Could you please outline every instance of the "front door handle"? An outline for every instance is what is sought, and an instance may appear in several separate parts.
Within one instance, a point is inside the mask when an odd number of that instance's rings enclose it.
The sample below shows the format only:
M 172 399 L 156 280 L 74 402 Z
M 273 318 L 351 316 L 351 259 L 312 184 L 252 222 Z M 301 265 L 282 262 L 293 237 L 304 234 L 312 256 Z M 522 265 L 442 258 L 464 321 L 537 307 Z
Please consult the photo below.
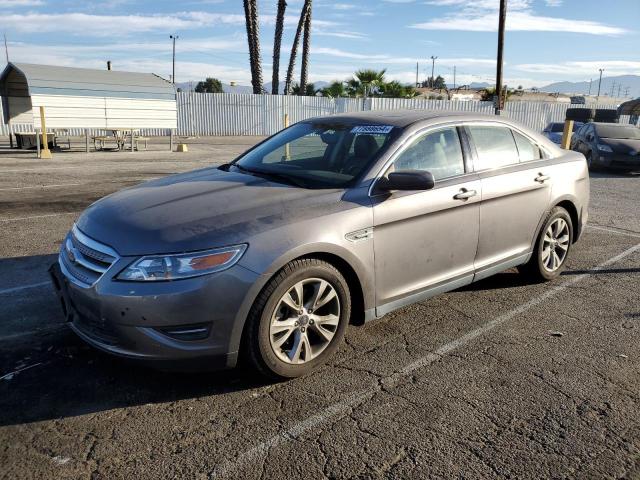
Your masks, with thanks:
M 477 194 L 476 190 L 467 190 L 466 188 L 462 188 L 458 194 L 454 195 L 453 199 L 460 200 L 466 200 L 476 195 L 478 195 Z
M 541 171 L 535 179 L 535 181 L 539 183 L 543 183 L 551 178 L 549 177 L 551 176 L 544 175 Z

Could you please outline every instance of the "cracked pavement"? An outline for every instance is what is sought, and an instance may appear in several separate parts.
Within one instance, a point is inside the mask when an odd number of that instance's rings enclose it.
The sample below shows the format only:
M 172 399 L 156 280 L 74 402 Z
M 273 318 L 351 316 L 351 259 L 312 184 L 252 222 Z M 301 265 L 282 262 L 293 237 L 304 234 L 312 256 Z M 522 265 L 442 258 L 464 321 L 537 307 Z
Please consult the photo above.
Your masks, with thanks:
M 511 270 L 469 286 L 402 309 L 362 326 L 351 326 L 342 347 L 330 362 L 309 376 L 282 383 L 265 383 L 243 368 L 222 372 L 185 374 L 156 372 L 100 353 L 83 344 L 66 327 L 45 273 L 77 213 L 99 197 L 147 179 L 228 161 L 259 139 L 253 136 L 189 139 L 189 154 L 172 154 L 155 141 L 148 152 L 62 153 L 51 161 L 37 160 L 29 153 L 8 151 L 6 138 L 0 140 L 0 238 L 0 478 L 237 478 L 254 479 L 286 477 L 325 478 L 640 478 L 640 251 L 639 176 L 593 173 L 590 227 L 571 253 L 568 271 L 554 284 L 530 285 Z

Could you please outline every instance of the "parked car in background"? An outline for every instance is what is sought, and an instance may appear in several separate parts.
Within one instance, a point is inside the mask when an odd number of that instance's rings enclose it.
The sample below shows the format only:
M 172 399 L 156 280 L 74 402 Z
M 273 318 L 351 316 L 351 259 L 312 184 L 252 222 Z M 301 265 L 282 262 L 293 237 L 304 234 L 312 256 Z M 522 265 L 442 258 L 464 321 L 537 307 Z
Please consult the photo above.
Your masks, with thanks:
M 304 375 L 326 361 L 338 348 L 348 324 L 377 318 L 399 308 L 514 267 L 537 282 L 558 278 L 588 218 L 589 178 L 583 155 L 560 149 L 544 137 L 502 117 L 417 111 L 376 111 L 320 117 L 299 122 L 260 143 L 229 164 L 159 179 L 104 197 L 82 213 L 64 241 L 51 274 L 70 327 L 89 344 L 116 355 L 155 362 L 165 367 L 232 367 L 241 355 L 267 376 L 285 378 Z
M 553 122 L 549 123 L 542 133 L 554 143 L 560 146 L 564 130 L 564 123 L 560 122 Z M 584 123 L 578 122 L 574 122 L 573 127 L 572 133 L 575 133 Z
M 626 124 L 592 122 L 584 125 L 573 135 L 571 149 L 580 152 L 585 155 L 589 169 L 606 168 L 629 172 L 640 171 L 640 128 Z

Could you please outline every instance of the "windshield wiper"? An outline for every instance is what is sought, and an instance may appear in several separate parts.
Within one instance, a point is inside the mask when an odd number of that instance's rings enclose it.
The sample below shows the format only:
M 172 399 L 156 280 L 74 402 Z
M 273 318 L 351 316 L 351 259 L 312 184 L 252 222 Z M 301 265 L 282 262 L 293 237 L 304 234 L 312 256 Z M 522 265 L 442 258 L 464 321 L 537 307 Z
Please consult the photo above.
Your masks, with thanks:
M 282 173 L 275 172 L 271 171 L 252 169 L 243 166 L 236 163 L 232 165 L 242 171 L 252 175 L 259 176 L 266 179 L 275 179 L 281 183 L 292 184 L 301 188 L 308 188 L 307 184 L 300 180 L 295 177 Z

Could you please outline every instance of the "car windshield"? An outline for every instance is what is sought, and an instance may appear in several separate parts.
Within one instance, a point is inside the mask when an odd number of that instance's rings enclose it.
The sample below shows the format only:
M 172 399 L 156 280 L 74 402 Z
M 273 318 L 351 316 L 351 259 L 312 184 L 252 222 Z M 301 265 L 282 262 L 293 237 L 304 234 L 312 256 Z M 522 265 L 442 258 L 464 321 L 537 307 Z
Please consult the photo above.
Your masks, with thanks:
M 334 120 L 329 122 L 305 122 L 299 123 L 273 136 L 237 160 L 231 167 L 247 173 L 266 177 L 280 182 L 292 184 L 305 188 L 344 188 L 350 185 L 371 163 L 376 157 L 390 142 L 400 134 L 400 129 L 389 125 L 369 124 L 356 124 Z
M 564 126 L 564 124 L 562 123 L 552 123 L 549 128 L 549 131 L 554 132 L 563 132 Z
M 640 129 L 636 127 L 619 125 L 611 124 L 613 125 L 597 125 L 596 128 L 598 136 L 602 138 L 619 139 L 629 139 L 640 140 Z

